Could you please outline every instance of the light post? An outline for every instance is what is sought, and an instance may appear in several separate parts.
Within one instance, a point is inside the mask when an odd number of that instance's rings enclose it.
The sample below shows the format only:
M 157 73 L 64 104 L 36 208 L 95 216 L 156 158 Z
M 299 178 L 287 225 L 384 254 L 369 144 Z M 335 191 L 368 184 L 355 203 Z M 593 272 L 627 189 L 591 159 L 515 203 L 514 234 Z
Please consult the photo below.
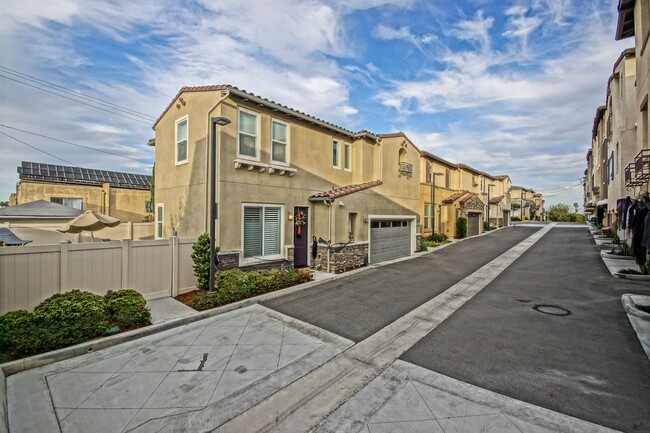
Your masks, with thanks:
M 490 188 L 496 186 L 493 184 L 488 184 L 487 187 L 488 187 L 487 198 L 487 228 L 489 231 L 490 225 Z
M 215 222 L 217 218 L 216 189 L 216 160 L 217 136 L 218 126 L 225 126 L 232 122 L 224 117 L 211 117 L 211 135 L 210 158 L 210 239 L 210 253 L 209 258 L 210 262 L 209 273 L 209 290 L 214 290 L 215 274 Z
M 443 176 L 443 173 L 433 172 L 433 164 L 430 164 L 430 171 L 431 183 L 432 187 L 431 188 L 431 207 L 430 211 L 431 217 L 431 226 L 432 234 L 436 233 L 435 232 L 435 176 Z

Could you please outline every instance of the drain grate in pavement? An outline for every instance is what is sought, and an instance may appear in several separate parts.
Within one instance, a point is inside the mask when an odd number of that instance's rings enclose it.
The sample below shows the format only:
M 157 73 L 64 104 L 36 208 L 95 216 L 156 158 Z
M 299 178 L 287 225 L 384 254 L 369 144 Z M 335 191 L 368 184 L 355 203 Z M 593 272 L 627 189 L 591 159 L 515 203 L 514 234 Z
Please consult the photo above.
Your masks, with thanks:
M 538 304 L 533 307 L 534 311 L 535 310 L 542 313 L 550 315 L 561 316 L 566 316 L 571 314 L 570 311 L 562 307 L 554 305 Z

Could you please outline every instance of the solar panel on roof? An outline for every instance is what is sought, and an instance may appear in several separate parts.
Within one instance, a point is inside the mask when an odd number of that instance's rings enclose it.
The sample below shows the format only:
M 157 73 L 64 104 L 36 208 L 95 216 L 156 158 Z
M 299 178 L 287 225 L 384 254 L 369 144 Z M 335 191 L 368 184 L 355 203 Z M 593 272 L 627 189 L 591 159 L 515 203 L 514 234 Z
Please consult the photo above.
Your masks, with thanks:
M 129 187 L 141 189 L 148 189 L 150 184 L 150 176 L 141 174 L 129 173 L 64 166 L 26 162 L 22 162 L 22 166 L 18 168 L 19 178 L 23 178 L 71 182 L 76 183 L 96 184 L 103 183 L 109 183 L 116 186 Z

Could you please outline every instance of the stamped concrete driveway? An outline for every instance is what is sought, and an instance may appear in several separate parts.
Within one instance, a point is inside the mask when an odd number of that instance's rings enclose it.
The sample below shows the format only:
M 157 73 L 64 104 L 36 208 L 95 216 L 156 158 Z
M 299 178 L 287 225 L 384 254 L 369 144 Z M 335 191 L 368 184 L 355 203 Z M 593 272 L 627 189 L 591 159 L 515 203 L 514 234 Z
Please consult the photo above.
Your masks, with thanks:
M 616 429 L 629 432 L 650 431 L 650 364 L 621 306 L 621 293 L 650 293 L 650 286 L 645 282 L 635 282 L 612 278 L 599 256 L 600 252 L 588 230 L 558 225 L 464 306 L 402 356 L 404 360 L 437 372 L 508 396 Z M 571 314 L 564 316 L 543 314 L 532 308 L 540 304 L 550 304 L 566 308 Z
M 462 241 L 432 254 L 409 260 L 386 265 L 327 283 L 264 303 L 265 306 L 327 330 L 356 342 L 363 340 L 425 302 L 433 298 L 503 253 L 538 231 L 540 227 L 519 226 Z

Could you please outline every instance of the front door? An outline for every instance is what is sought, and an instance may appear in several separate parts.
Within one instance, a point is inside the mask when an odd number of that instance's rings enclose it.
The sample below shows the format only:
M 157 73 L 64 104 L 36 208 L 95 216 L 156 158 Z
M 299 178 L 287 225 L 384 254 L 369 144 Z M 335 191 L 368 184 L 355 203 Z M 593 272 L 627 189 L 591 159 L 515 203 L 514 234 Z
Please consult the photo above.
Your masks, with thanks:
M 303 267 L 308 266 L 308 239 L 309 241 L 308 232 L 308 207 L 294 207 L 294 267 Z

